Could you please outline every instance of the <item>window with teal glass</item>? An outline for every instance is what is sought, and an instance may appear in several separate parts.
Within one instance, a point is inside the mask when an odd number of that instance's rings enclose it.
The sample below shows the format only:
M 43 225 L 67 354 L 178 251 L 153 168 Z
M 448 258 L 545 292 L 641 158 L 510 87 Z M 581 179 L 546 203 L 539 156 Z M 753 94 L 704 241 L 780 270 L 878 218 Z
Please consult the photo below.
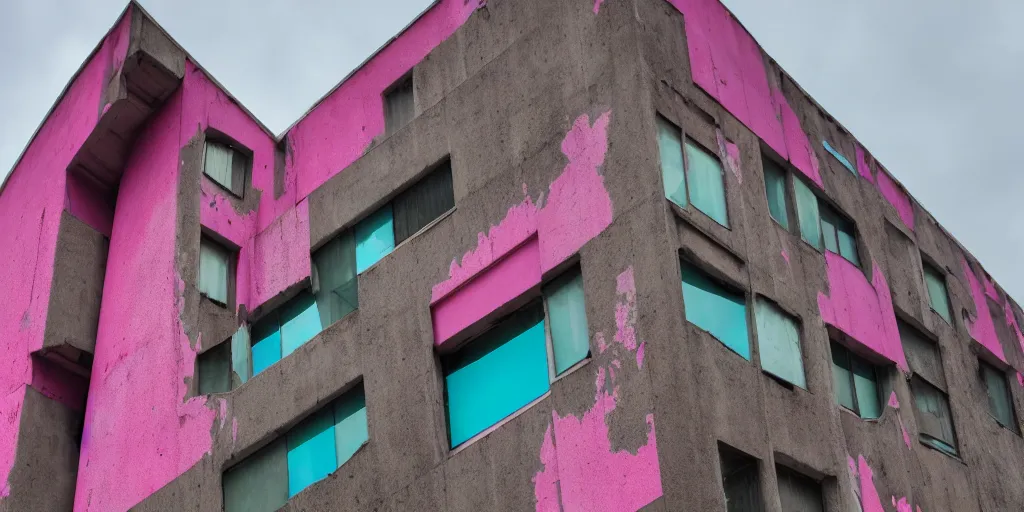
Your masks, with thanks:
M 661 116 L 657 116 L 657 122 L 659 150 L 664 189 L 666 197 L 681 207 L 687 207 L 688 199 L 683 161 L 682 134 L 679 128 Z
M 688 139 L 685 146 L 685 160 L 687 171 L 687 179 L 690 195 L 690 199 L 694 206 L 723 226 L 729 227 L 725 190 L 723 169 L 720 160 L 710 152 Z
M 820 217 L 818 206 L 818 198 L 810 188 L 800 179 L 794 179 L 794 194 L 796 203 L 798 220 L 802 239 L 815 248 L 821 249 L 822 245 L 822 237 Z
M 935 386 L 915 375 L 911 379 L 910 385 L 914 398 L 921 441 L 926 444 L 949 455 L 957 456 L 957 441 L 947 394 Z
M 369 438 L 368 433 L 365 396 L 361 383 L 305 419 L 278 439 L 226 471 L 222 478 L 225 512 L 277 511 L 286 501 L 314 483 L 323 479 L 350 459 Z
M 549 372 L 543 306 L 539 301 L 519 311 L 454 353 L 443 358 L 442 362 L 445 384 L 450 445 L 454 448 L 501 421 L 540 397 L 549 390 Z
M 394 250 L 395 246 L 395 240 L 394 223 L 391 204 L 389 203 L 358 223 L 354 229 L 356 248 L 356 273 L 361 273 Z
M 1006 374 L 993 366 L 979 360 L 981 376 L 987 392 L 991 414 L 1001 425 L 1014 432 L 1019 432 L 1010 391 L 1007 382 Z
M 762 159 L 766 192 L 770 215 L 774 219 L 785 229 L 789 230 L 789 224 L 788 203 L 786 189 L 786 173 L 782 168 L 767 156 L 762 153 Z
M 820 213 L 821 235 L 826 250 L 840 255 L 855 265 L 859 265 L 859 260 L 854 228 L 853 224 L 827 205 L 819 202 L 818 208 Z
M 256 375 L 313 338 L 322 330 L 321 318 L 314 296 L 306 290 L 283 305 L 267 314 L 253 325 L 251 336 L 252 340 L 252 375 Z
M 230 341 L 224 341 L 200 354 L 196 357 L 197 369 L 196 373 L 198 380 L 198 392 L 202 395 L 226 392 L 238 386 L 233 384 L 231 365 L 231 345 Z
M 881 414 L 881 394 L 878 379 L 878 374 L 874 365 L 853 353 L 845 347 L 835 342 L 831 342 L 831 346 L 833 366 L 833 379 L 836 397 L 839 404 L 866 419 L 878 418 Z
M 747 323 L 747 309 L 744 293 L 734 291 L 705 273 L 689 262 L 681 260 L 682 286 L 685 314 L 687 321 L 708 332 L 730 349 L 750 361 L 750 347 Z
M 951 311 L 945 277 L 943 273 L 928 263 L 923 261 L 923 269 L 925 282 L 931 308 L 943 318 L 948 323 L 952 323 Z
M 755 305 L 755 315 L 761 365 L 764 370 L 792 384 L 806 389 L 806 380 L 803 366 L 799 327 L 795 319 L 770 302 L 763 299 L 758 299 Z
M 312 254 L 313 272 L 313 289 L 321 325 L 327 327 L 358 308 L 358 281 L 356 272 L 355 241 L 351 230 L 346 230 Z
M 252 376 L 251 346 L 250 333 L 247 325 L 242 325 L 231 338 L 230 344 L 232 373 L 233 385 L 238 386 L 245 383 Z M 237 380 L 237 384 L 233 382 Z
M 547 307 L 547 315 L 551 339 L 555 371 L 555 375 L 559 375 L 589 355 L 589 335 L 584 297 L 582 275 L 578 266 L 544 286 L 543 293 Z

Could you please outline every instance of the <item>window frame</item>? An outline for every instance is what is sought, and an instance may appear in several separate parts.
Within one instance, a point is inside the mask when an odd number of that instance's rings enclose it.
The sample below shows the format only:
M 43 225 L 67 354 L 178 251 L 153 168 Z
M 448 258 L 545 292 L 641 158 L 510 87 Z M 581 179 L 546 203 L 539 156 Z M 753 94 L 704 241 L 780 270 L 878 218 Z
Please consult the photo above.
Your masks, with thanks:
M 793 226 L 800 221 L 794 222 L 792 190 L 793 186 L 792 181 L 793 177 L 786 165 L 780 163 L 763 149 L 761 150 L 762 172 L 764 183 L 766 200 L 769 207 L 769 216 L 772 220 L 786 231 L 792 233 Z M 782 176 L 783 193 L 782 195 L 785 218 L 785 223 L 776 218 L 771 212 L 771 201 L 769 200 L 768 183 L 767 175 L 769 166 L 775 169 L 772 172 L 778 171 Z
M 659 169 L 663 186 L 663 196 L 671 203 L 683 210 L 688 211 L 692 208 L 718 225 L 730 231 L 733 215 L 730 211 L 729 200 L 729 187 L 726 175 L 725 161 L 717 151 L 713 151 L 683 130 L 681 126 L 657 111 L 655 122 L 659 161 Z M 690 175 L 691 169 L 690 160 L 687 156 L 687 149 L 692 146 L 696 151 L 703 152 L 717 162 L 722 185 L 722 197 L 724 205 L 724 223 L 720 222 L 694 203 Z M 664 163 L 661 158 L 662 151 L 660 134 L 662 127 L 673 129 L 673 135 L 678 135 L 678 140 L 682 170 L 686 205 L 680 205 L 668 197 L 668 193 L 664 189 L 665 174 L 664 169 Z
M 980 358 L 978 358 L 979 366 L 978 375 L 984 387 L 988 401 L 988 414 L 1002 427 L 1016 434 L 1020 435 L 1020 430 L 1018 422 L 1018 418 L 1009 379 L 1005 372 L 993 365 Z M 989 381 L 986 374 L 990 374 L 998 380 L 1006 399 L 1009 410 L 1008 424 L 995 414 L 995 407 L 993 402 L 992 389 L 989 385 Z
M 835 379 L 835 367 L 840 365 L 836 363 L 837 347 L 840 354 L 845 356 L 848 367 L 843 369 L 849 374 L 849 385 L 852 393 L 853 409 L 840 402 L 836 389 L 833 394 L 837 404 L 842 408 L 854 414 L 863 420 L 876 422 L 884 411 L 883 373 L 878 365 L 856 353 L 845 345 L 830 338 L 830 348 L 833 379 Z M 855 361 L 871 369 L 875 386 L 875 397 L 878 402 L 879 416 L 865 416 L 861 406 L 854 366 Z
M 765 480 L 762 476 L 764 461 L 720 441 L 717 444 L 717 457 L 719 465 L 718 478 L 721 487 L 723 501 L 725 505 L 725 510 L 729 511 L 729 497 L 727 484 L 727 478 L 738 473 L 737 469 L 744 470 L 745 475 L 752 475 L 754 480 L 749 490 L 752 501 L 750 505 L 754 506 L 757 512 L 764 512 L 766 508 L 765 498 L 766 498 Z M 726 472 L 727 469 L 731 470 L 727 476 Z M 727 463 L 733 464 L 727 468 Z
M 756 295 L 753 299 L 753 315 L 754 319 L 753 326 L 755 334 L 759 364 L 763 372 L 774 378 L 783 382 L 788 386 L 793 386 L 808 390 L 807 373 L 805 362 L 804 333 L 802 318 L 785 308 L 779 303 L 764 295 Z M 760 303 L 764 303 L 766 307 L 774 310 L 791 323 L 795 329 L 800 375 L 800 382 L 794 382 L 788 377 L 780 374 L 765 367 L 765 344 L 763 340 L 769 338 L 761 332 L 758 312 Z
M 744 355 L 727 344 L 719 335 L 696 323 L 688 318 L 685 294 L 685 288 L 680 290 L 684 302 L 683 309 L 683 321 L 708 334 L 728 350 L 746 360 L 752 362 L 755 354 L 754 336 L 751 330 L 751 325 L 757 321 L 752 316 L 753 312 L 752 295 L 748 290 L 732 281 L 724 278 L 710 266 L 688 255 L 679 254 L 680 286 L 685 286 L 684 267 L 690 267 L 699 272 L 708 280 L 716 284 L 725 291 L 743 297 L 746 339 L 748 355 Z
M 381 95 L 385 128 L 385 135 L 389 136 L 397 132 L 412 122 L 416 117 L 416 100 L 414 74 L 412 70 L 410 70 L 395 81 L 384 90 Z M 390 100 L 395 93 L 405 88 L 408 85 L 412 106 L 412 110 L 409 114 L 408 118 L 396 125 L 388 121 L 394 119 L 392 110 L 393 106 Z
M 221 133 L 211 129 L 206 132 L 203 147 L 201 162 L 202 175 L 214 184 L 238 199 L 244 199 L 246 186 L 250 180 L 253 164 L 253 152 L 240 143 Z M 232 155 L 232 166 L 230 171 L 231 181 L 231 186 L 225 185 L 208 173 L 206 168 L 208 147 L 212 145 L 225 147 Z M 242 157 L 242 163 L 236 168 L 234 161 L 236 157 Z
M 922 444 L 949 456 L 959 458 L 959 437 L 956 431 L 956 421 L 953 414 L 951 402 L 948 393 L 919 375 L 913 374 L 909 380 L 909 385 L 914 401 L 914 410 L 919 426 L 919 440 Z M 949 425 L 952 440 L 951 444 L 924 431 L 925 422 L 921 418 L 923 413 L 918 406 L 919 385 L 931 390 L 943 399 L 946 409 L 948 409 Z
M 928 300 L 930 310 L 936 313 L 949 325 L 953 325 L 953 308 L 951 298 L 949 291 L 947 275 L 945 271 L 941 266 L 934 264 L 933 260 L 923 253 L 921 253 L 922 273 L 922 280 Z M 942 292 L 945 296 L 946 310 L 945 314 L 937 309 L 932 296 L 932 291 L 929 285 L 929 272 L 932 278 L 942 285 Z
M 238 249 L 230 246 L 222 241 L 220 237 L 211 232 L 203 230 L 200 237 L 197 271 L 197 288 L 201 297 L 218 306 L 232 311 L 235 307 L 237 279 Z M 226 289 L 224 301 L 212 297 L 202 288 L 202 259 L 203 245 L 206 245 L 226 256 Z

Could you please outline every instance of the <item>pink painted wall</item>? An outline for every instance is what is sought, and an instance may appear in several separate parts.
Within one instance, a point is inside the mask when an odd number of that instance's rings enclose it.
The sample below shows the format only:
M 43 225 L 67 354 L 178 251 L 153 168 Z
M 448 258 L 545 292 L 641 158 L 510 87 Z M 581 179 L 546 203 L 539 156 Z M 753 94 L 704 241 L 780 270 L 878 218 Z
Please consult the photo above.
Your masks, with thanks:
M 43 124 L 10 174 L 0 199 L 0 247 L 4 248 L 4 264 L 0 270 L 0 288 L 5 292 L 5 307 L 0 309 L 0 331 L 3 335 L 4 356 L 0 360 L 0 498 L 10 494 L 8 479 L 15 458 L 20 416 L 26 386 L 42 387 L 45 394 L 54 395 L 62 383 L 32 369 L 30 353 L 42 348 L 60 217 L 65 205 L 66 169 L 98 121 L 102 93 L 115 56 L 124 54 L 122 40 L 128 24 L 126 16 L 118 22 L 80 72 Z
M 599 354 L 614 359 L 596 369 L 594 404 L 580 417 L 552 412 L 552 422 L 546 430 L 539 455 L 543 467 L 533 478 L 537 511 L 614 511 L 637 510 L 663 495 L 653 412 L 645 416 L 646 429 L 647 441 L 634 452 L 612 449 L 607 420 L 624 398 L 620 396 L 619 375 L 626 370 L 618 358 L 631 359 L 635 356 L 639 370 L 643 360 L 637 353 L 643 342 L 638 343 L 634 326 L 636 317 L 636 295 L 632 266 L 617 277 L 617 291 L 619 298 L 615 311 L 617 327 L 614 345 L 605 344 L 603 333 L 596 334 Z
M 856 146 L 856 164 L 859 174 L 865 179 L 872 183 L 875 182 L 874 176 L 868 162 L 869 157 L 863 147 L 858 144 Z
M 456 31 L 485 0 L 442 0 L 327 96 L 305 117 L 286 133 L 292 151 L 287 162 L 288 176 L 296 181 L 297 198 L 303 198 L 359 158 L 374 139 L 384 133 L 383 92 L 400 79 L 432 50 Z
M 795 167 L 818 185 L 822 186 L 818 161 L 811 143 L 801 126 L 799 119 L 782 93 L 769 82 L 763 55 L 756 41 L 728 12 L 718 0 L 667 0 L 684 15 L 692 78 L 694 82 L 719 102 L 781 156 L 789 160 Z
M 308 202 L 304 199 L 295 207 L 287 211 L 266 229 L 259 233 L 244 246 L 239 257 L 238 278 L 238 303 L 250 306 L 250 310 L 272 298 L 281 292 L 309 277 L 311 273 L 311 259 Z
M 838 255 L 826 251 L 825 258 L 829 287 L 828 294 L 819 292 L 818 297 L 819 310 L 824 322 L 837 328 L 871 351 L 893 362 L 904 372 L 909 372 L 898 330 L 889 287 L 878 265 L 872 261 L 872 281 L 868 281 L 861 269 Z
M 914 211 L 913 203 L 907 193 L 893 179 L 884 169 L 880 169 L 877 175 L 877 186 L 882 195 L 896 210 L 899 216 L 906 226 L 912 230 L 915 230 Z
M 962 268 L 968 283 L 975 308 L 975 313 L 972 318 L 968 318 L 966 323 L 972 338 L 988 349 L 991 353 L 1001 360 L 1006 361 L 1005 355 L 996 331 L 990 308 L 982 285 L 965 258 L 961 257 Z
M 192 376 L 196 354 L 182 324 L 185 286 L 175 267 L 179 152 L 195 124 L 184 118 L 186 88 L 179 89 L 138 137 L 122 178 L 111 239 L 88 403 L 86 411 L 74 510 L 126 510 L 197 463 L 211 448 L 211 430 L 218 412 L 207 406 L 205 397 L 187 398 L 188 381 Z
M 1024 332 L 1022 332 L 1014 313 L 1009 298 L 1007 297 L 1004 303 L 1004 318 L 1007 324 L 1011 328 L 1017 339 L 1023 352 L 1024 350 Z

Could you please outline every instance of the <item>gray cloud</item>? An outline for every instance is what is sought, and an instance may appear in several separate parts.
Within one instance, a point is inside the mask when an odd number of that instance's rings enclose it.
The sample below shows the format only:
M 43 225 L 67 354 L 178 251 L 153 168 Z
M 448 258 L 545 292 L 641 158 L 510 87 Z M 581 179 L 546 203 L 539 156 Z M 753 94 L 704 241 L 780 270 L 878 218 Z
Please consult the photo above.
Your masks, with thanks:
M 1024 16 L 1024 3 L 1007 0 L 978 0 L 823 2 L 819 0 L 728 0 L 724 1 L 765 48 L 820 103 L 856 135 L 946 228 L 978 257 L 998 282 L 1017 297 L 1024 297 L 1024 273 L 1015 269 L 1016 254 L 1024 252 L 1024 230 L 1014 228 L 1024 217 L 1015 207 L 1024 188 L 1024 175 L 1016 171 L 1013 150 L 1019 145 L 1015 122 L 1024 116 L 1024 104 L 1015 98 L 1024 77 L 1024 42 L 1014 22 Z M 259 8 L 244 0 L 142 0 L 147 10 L 216 78 L 274 132 L 278 134 L 355 67 L 430 4 L 430 0 L 390 0 L 383 2 L 261 2 Z M 0 168 L 6 173 L 65 84 L 125 6 L 123 0 L 99 0 L 87 3 L 59 0 L 13 0 L 0 21 L 0 110 Z

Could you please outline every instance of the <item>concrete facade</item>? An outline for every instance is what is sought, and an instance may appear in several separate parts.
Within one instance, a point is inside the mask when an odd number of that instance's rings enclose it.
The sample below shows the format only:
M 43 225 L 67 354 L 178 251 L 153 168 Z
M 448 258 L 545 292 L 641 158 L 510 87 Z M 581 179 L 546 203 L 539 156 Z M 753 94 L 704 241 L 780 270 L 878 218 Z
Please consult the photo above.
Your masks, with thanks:
M 230 96 L 137 5 L 132 2 L 61 96 L 0 190 L 0 243 L 10 264 L 0 271 L 9 306 L 0 313 L 7 348 L 0 372 L 0 510 L 223 510 L 222 474 L 358 383 L 363 383 L 370 441 L 339 469 L 289 500 L 284 510 L 656 510 L 726 510 L 717 450 L 720 443 L 757 458 L 765 511 L 782 511 L 774 467 L 782 465 L 821 481 L 827 511 L 1024 511 L 1024 438 L 994 421 L 978 371 L 980 358 L 1009 373 L 1015 410 L 1024 406 L 1024 336 L 1018 326 L 1024 312 L 864 147 L 776 65 L 717 0 L 440 0 L 326 96 L 281 136 L 274 136 Z M 385 203 L 447 157 L 451 159 L 455 208 L 359 275 L 359 309 L 230 393 L 198 394 L 196 359 L 311 285 L 311 252 Z M 467 445 L 449 449 L 440 356 L 478 329 L 539 295 L 540 285 L 577 262 L 582 270 L 592 357 L 551 384 L 551 392 Z M 745 293 L 748 306 L 763 296 L 799 319 L 807 389 L 785 385 L 761 370 L 756 332 L 751 331 L 752 361 L 745 360 L 684 317 L 680 256 Z M 765 197 L 762 154 L 806 181 L 855 223 L 861 267 L 814 248 L 771 219 Z M 682 128 L 685 136 L 718 153 L 724 172 L 730 228 L 665 199 L 655 123 L 659 114 Z M 953 458 L 922 443 L 896 318 L 935 338 L 944 368 L 912 369 L 946 381 L 960 454 Z M 836 404 L 829 338 L 844 339 L 886 370 L 880 386 L 889 402 L 878 420 L 864 420 Z M 242 198 L 227 193 L 203 174 L 203 148 L 208 137 L 231 140 L 252 154 Z M 237 252 L 236 275 L 227 308 L 200 296 L 199 241 L 205 234 Z M 475 280 L 526 248 L 537 253 L 537 275 L 515 276 L 519 292 L 478 287 Z M 382 93 L 412 73 L 416 117 L 393 134 L 385 131 Z M 921 258 L 944 272 L 953 316 L 949 324 L 929 307 Z M 484 312 L 449 306 L 455 295 L 494 302 Z M 467 328 L 438 331 L 438 318 Z

